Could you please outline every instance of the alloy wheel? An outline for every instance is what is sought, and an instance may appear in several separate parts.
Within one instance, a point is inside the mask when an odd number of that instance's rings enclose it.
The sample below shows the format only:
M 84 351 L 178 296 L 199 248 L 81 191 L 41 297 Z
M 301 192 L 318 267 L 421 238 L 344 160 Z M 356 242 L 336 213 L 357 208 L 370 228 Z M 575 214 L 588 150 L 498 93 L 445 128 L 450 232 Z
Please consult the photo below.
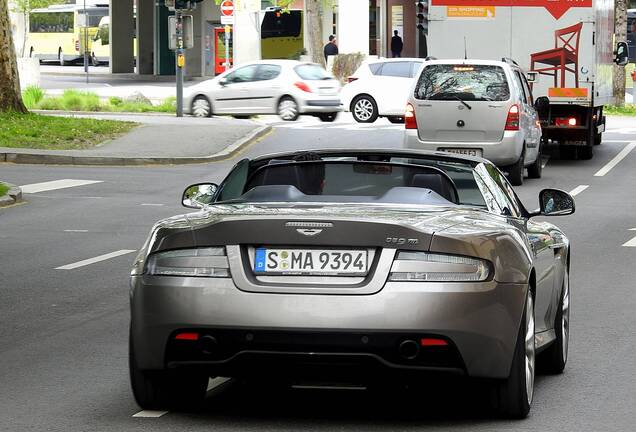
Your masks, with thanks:
M 535 374 L 535 361 L 536 357 L 535 348 L 535 332 L 534 309 L 533 297 L 529 294 L 526 305 L 525 334 L 525 370 L 526 392 L 528 403 L 531 404 L 533 397 Z
M 357 118 L 363 121 L 367 121 L 372 117 L 374 110 L 373 103 L 372 105 L 371 101 L 365 98 L 362 98 L 357 101 L 354 107 L 354 112 Z
M 570 271 L 566 270 L 563 287 L 562 314 L 561 326 L 562 336 L 563 359 L 564 363 L 567 362 L 568 355 L 570 326 L 570 303 L 569 280 L 569 272 Z
M 210 102 L 206 98 L 202 97 L 197 97 L 194 101 L 192 107 L 192 113 L 197 117 L 209 117 L 211 113 L 211 109 Z
M 279 110 L 279 115 L 283 120 L 288 121 L 295 120 L 298 115 L 298 107 L 295 101 L 291 99 L 283 99 L 279 104 L 278 112 Z

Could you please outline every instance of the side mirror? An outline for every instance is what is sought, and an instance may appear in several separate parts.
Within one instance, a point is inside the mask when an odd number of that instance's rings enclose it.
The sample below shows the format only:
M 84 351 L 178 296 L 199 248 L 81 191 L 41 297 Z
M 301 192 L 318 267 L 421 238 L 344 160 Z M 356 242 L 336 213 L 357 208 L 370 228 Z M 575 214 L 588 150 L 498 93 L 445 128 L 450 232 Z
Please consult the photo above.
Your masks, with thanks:
M 539 196 L 540 210 L 530 215 L 535 216 L 541 215 L 546 216 L 563 216 L 573 214 L 575 211 L 575 202 L 573 197 L 569 193 L 556 189 L 545 189 L 540 192 Z
M 229 82 L 227 78 L 221 78 L 218 82 L 220 86 L 225 87 L 228 83 Z
M 538 97 L 535 101 L 534 106 L 537 112 L 544 112 L 548 110 L 550 105 L 549 98 L 545 96 L 540 96 L 542 97 Z
M 624 66 L 628 64 L 629 60 L 629 50 L 627 42 L 618 42 L 616 49 L 614 52 L 615 56 L 614 62 L 620 66 Z
M 183 193 L 182 198 L 182 205 L 189 208 L 200 209 L 214 202 L 214 199 L 218 190 L 218 185 L 211 183 L 201 183 L 188 186 Z
M 531 84 L 538 83 L 539 79 L 539 74 L 538 72 L 530 71 L 526 73 L 526 78 L 529 84 L 530 83 Z

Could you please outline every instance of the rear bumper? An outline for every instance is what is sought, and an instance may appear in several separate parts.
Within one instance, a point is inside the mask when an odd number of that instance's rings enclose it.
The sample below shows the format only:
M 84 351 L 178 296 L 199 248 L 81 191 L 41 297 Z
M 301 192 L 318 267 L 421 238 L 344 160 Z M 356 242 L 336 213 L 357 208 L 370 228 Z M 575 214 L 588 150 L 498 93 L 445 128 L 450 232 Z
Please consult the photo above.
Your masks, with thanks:
M 404 144 L 405 148 L 438 151 L 448 148 L 482 149 L 482 157 L 489 160 L 498 166 L 505 166 L 513 164 L 519 160 L 523 147 L 523 139 L 520 133 L 516 131 L 505 131 L 502 140 L 494 142 L 446 142 L 424 141 L 420 140 L 416 129 L 412 129 L 405 130 Z
M 502 284 L 495 281 L 463 284 L 419 283 L 388 283 L 374 295 L 323 295 L 246 292 L 237 288 L 231 279 L 185 278 L 140 276 L 132 278 L 131 304 L 133 349 L 140 369 L 161 369 L 180 366 L 205 367 L 219 374 L 238 375 L 263 365 L 274 363 L 284 367 L 290 359 L 293 366 L 316 362 L 333 366 L 350 364 L 395 371 L 417 371 L 440 370 L 463 373 L 475 377 L 503 378 L 508 376 L 527 288 L 522 284 Z M 448 340 L 447 354 L 431 353 L 410 360 L 400 357 L 398 349 L 401 342 L 408 339 L 418 341 L 428 335 Z M 217 355 L 204 355 L 197 346 L 175 351 L 173 338 L 177 331 L 191 331 L 215 337 L 222 347 Z
M 314 98 L 300 101 L 300 113 L 323 113 L 340 112 L 343 108 L 340 99 L 336 97 L 329 98 Z

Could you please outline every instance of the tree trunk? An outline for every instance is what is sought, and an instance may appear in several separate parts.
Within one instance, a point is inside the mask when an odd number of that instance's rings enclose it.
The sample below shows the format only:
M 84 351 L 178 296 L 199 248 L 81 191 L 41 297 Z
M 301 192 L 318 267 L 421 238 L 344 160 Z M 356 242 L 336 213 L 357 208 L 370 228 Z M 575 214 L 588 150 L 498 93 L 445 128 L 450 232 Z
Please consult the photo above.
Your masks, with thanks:
M 323 0 L 305 0 L 306 26 L 307 24 L 309 39 L 306 44 L 308 48 L 308 54 L 312 56 L 312 61 L 325 66 L 325 60 L 323 50 L 323 43 L 322 39 L 323 31 Z
M 0 111 L 13 111 L 25 113 L 28 112 L 22 101 L 20 87 L 17 64 L 10 23 L 9 15 L 8 0 L 0 0 Z
M 615 0 L 615 30 L 616 42 L 626 42 L 627 24 L 627 0 Z M 624 106 L 625 98 L 625 90 L 626 84 L 625 67 L 616 65 L 613 66 L 613 94 L 616 106 Z

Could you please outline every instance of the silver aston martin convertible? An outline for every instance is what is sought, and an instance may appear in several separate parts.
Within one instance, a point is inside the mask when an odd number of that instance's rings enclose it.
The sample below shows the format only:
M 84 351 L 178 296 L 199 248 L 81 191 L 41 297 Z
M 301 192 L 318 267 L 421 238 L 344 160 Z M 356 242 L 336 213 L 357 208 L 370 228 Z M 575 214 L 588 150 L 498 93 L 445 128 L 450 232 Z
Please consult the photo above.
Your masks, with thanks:
M 277 154 L 239 162 L 220 185 L 209 183 L 189 186 L 183 194 L 183 205 L 200 210 L 157 222 L 135 261 L 131 275 L 130 371 L 133 391 L 138 404 L 147 410 L 191 405 L 204 398 L 209 377 L 266 378 L 290 383 L 313 380 L 361 382 L 382 379 L 413 379 L 428 374 L 455 374 L 486 379 L 495 406 L 504 416 L 526 417 L 532 403 L 536 365 L 554 374 L 563 371 L 567 360 L 569 332 L 569 240 L 556 226 L 533 218 L 574 213 L 574 199 L 566 192 L 548 188 L 539 193 L 539 210 L 527 211 L 502 173 L 487 160 L 433 152 L 384 150 L 321 150 Z

